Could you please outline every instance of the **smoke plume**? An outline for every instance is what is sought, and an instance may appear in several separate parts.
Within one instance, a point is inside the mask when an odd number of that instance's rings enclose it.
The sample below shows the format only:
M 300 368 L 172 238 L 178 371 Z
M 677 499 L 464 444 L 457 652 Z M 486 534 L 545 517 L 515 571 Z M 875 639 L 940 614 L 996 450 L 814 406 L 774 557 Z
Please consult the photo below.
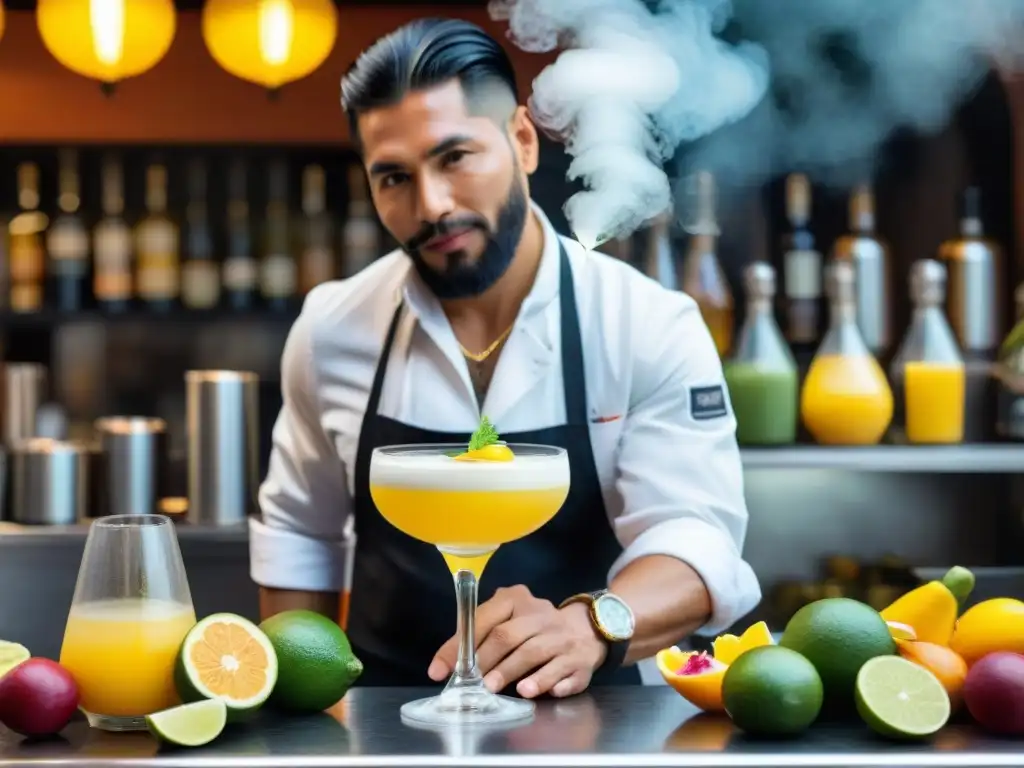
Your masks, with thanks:
M 877 148 L 896 128 L 909 127 L 924 132 L 939 130 L 995 63 L 1011 69 L 1024 43 L 1018 41 L 1024 20 L 1022 0 L 525 0 L 490 0 L 491 17 L 508 21 L 509 39 L 525 51 L 563 51 L 535 80 L 529 107 L 540 129 L 564 142 L 572 160 L 568 176 L 585 187 L 567 202 L 565 212 L 576 236 L 587 245 L 629 233 L 673 204 L 672 184 L 666 170 L 683 146 L 674 170 L 681 176 L 699 168 L 710 170 L 734 184 L 759 183 L 770 175 L 799 168 L 826 182 L 848 183 L 851 167 L 861 173 Z

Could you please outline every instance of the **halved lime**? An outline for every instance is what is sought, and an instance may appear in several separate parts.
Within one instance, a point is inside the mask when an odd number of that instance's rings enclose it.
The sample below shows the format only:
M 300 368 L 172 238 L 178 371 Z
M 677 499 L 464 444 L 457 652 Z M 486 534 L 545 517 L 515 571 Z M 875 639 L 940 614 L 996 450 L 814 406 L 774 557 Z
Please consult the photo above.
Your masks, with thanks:
M 31 654 L 23 645 L 9 641 L 0 640 L 0 678 L 12 669 L 30 658 Z
M 948 721 L 951 711 L 950 701 L 946 690 L 932 672 L 899 656 L 879 656 L 869 660 L 860 669 L 856 679 L 855 697 L 858 712 L 867 725 L 881 735 L 900 738 L 923 738 L 938 732 Z
M 178 706 L 149 715 L 145 718 L 150 732 L 160 740 L 179 746 L 195 747 L 204 745 L 214 740 L 223 730 L 227 721 L 227 708 L 221 699 L 210 699 Z

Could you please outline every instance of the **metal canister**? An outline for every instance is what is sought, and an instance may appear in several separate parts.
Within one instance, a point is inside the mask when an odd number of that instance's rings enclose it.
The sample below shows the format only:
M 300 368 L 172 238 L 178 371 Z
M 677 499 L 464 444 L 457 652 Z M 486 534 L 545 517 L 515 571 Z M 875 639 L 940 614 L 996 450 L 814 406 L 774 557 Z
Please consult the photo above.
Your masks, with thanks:
M 186 404 L 189 523 L 221 525 L 239 523 L 256 507 L 256 496 L 259 482 L 258 377 L 254 372 L 206 370 L 186 372 Z
M 166 424 L 162 419 L 141 417 L 105 417 L 97 420 L 94 425 L 99 441 L 95 495 L 97 509 L 93 510 L 93 516 L 156 513 L 164 488 L 166 449 Z
M 2 383 L 3 391 L 0 403 L 3 427 L 2 436 L 5 444 L 9 447 L 15 446 L 19 441 L 37 436 L 37 421 L 39 409 L 46 399 L 48 387 L 47 369 L 43 365 L 31 363 L 5 363 L 3 367 Z
M 86 516 L 88 495 L 88 448 L 81 443 L 43 438 L 31 438 L 21 441 L 12 449 L 11 474 L 12 491 L 10 516 L 13 521 L 24 524 L 47 525 L 72 525 Z

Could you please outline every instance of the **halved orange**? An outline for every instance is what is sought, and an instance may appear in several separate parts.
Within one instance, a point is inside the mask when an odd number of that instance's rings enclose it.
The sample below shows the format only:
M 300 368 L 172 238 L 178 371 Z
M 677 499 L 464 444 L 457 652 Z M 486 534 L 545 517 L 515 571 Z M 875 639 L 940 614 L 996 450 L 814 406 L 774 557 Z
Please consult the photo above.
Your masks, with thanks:
M 724 711 L 722 700 L 722 682 L 728 666 L 711 658 L 712 668 L 708 671 L 696 674 L 679 674 L 689 660 L 697 652 L 686 652 L 674 646 L 662 650 L 656 656 L 657 667 L 667 683 L 688 701 L 704 711 L 719 712 Z
M 187 634 L 179 651 L 175 673 L 175 683 L 180 697 L 186 702 L 208 699 L 221 699 L 227 707 L 229 721 L 238 719 L 262 706 L 272 692 L 277 679 L 278 663 L 275 651 L 267 636 L 254 624 L 243 617 L 228 613 L 219 613 L 204 617 Z
M 725 664 L 731 664 L 743 653 L 754 648 L 774 644 L 774 638 L 765 621 L 761 621 L 752 625 L 743 632 L 741 636 L 737 636 L 729 634 L 719 636 L 713 643 L 714 658 Z

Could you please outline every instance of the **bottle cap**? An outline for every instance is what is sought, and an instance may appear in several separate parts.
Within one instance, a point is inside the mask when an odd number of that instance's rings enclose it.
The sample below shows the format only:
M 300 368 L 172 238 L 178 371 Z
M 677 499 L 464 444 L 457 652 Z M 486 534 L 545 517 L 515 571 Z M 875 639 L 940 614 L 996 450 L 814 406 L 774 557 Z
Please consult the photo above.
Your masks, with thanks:
M 912 264 L 910 272 L 910 292 L 913 303 L 918 306 L 931 305 L 940 305 L 945 299 L 947 273 L 944 265 L 934 259 L 921 259 Z
M 755 261 L 747 266 L 744 270 L 744 284 L 748 299 L 769 299 L 775 296 L 776 289 L 776 277 L 774 268 L 769 264 L 763 261 Z

